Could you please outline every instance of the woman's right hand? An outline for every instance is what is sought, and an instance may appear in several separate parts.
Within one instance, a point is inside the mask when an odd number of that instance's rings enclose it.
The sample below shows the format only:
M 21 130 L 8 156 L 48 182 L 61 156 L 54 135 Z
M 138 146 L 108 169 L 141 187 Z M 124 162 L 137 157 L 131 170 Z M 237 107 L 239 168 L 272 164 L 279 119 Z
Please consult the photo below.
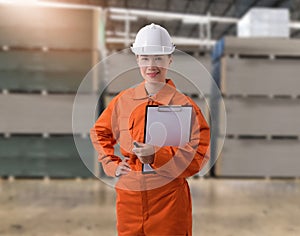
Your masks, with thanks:
M 131 170 L 130 166 L 127 162 L 129 159 L 130 158 L 126 157 L 121 161 L 123 162 L 120 162 L 116 170 L 116 174 L 115 172 L 116 177 L 120 177 L 119 176 L 128 174 Z

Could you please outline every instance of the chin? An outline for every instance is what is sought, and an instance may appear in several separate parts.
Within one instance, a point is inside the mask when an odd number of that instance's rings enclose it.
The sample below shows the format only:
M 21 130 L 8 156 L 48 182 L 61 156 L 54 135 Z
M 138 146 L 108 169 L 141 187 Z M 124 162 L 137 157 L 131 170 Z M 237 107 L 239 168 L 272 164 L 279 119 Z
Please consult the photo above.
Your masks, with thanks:
M 149 78 L 151 79 L 146 79 L 146 82 L 151 83 L 164 83 L 164 80 L 153 78 L 155 79 Z
M 153 82 L 157 82 L 155 83 L 160 82 L 165 82 L 163 81 L 165 80 L 160 77 L 162 76 L 150 77 L 146 75 L 144 78 L 147 80 L 145 81 Z

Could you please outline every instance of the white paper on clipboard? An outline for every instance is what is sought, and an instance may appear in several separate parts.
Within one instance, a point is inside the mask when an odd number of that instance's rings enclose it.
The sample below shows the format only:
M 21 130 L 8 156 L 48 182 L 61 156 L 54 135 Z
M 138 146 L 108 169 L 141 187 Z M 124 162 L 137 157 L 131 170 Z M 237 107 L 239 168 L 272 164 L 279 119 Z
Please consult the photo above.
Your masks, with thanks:
M 161 147 L 166 146 L 183 146 L 190 141 L 191 125 L 192 109 L 192 105 L 180 106 L 158 106 L 148 105 L 146 108 L 145 135 L 145 143 L 146 143 Z M 154 172 L 153 168 L 150 165 L 146 164 L 143 167 L 143 173 L 148 173 Z

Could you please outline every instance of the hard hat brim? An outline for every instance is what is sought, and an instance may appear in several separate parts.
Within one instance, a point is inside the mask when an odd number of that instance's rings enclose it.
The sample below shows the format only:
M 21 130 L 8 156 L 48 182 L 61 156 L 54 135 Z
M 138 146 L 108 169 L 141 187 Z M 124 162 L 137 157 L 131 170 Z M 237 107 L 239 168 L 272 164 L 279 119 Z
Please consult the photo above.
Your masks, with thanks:
M 136 55 L 168 55 L 173 53 L 175 49 L 175 48 L 174 44 L 172 47 L 164 46 L 151 46 L 135 47 L 134 44 L 131 48 L 132 52 Z

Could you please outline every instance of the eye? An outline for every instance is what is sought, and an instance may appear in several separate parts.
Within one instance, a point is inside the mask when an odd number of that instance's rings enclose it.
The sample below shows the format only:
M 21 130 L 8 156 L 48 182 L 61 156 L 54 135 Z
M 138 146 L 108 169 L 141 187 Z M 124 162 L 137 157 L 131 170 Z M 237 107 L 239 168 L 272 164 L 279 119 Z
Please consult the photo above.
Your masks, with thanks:
M 155 60 L 160 61 L 163 59 L 160 57 L 156 57 Z
M 147 61 L 149 59 L 147 58 L 141 58 L 142 61 Z

